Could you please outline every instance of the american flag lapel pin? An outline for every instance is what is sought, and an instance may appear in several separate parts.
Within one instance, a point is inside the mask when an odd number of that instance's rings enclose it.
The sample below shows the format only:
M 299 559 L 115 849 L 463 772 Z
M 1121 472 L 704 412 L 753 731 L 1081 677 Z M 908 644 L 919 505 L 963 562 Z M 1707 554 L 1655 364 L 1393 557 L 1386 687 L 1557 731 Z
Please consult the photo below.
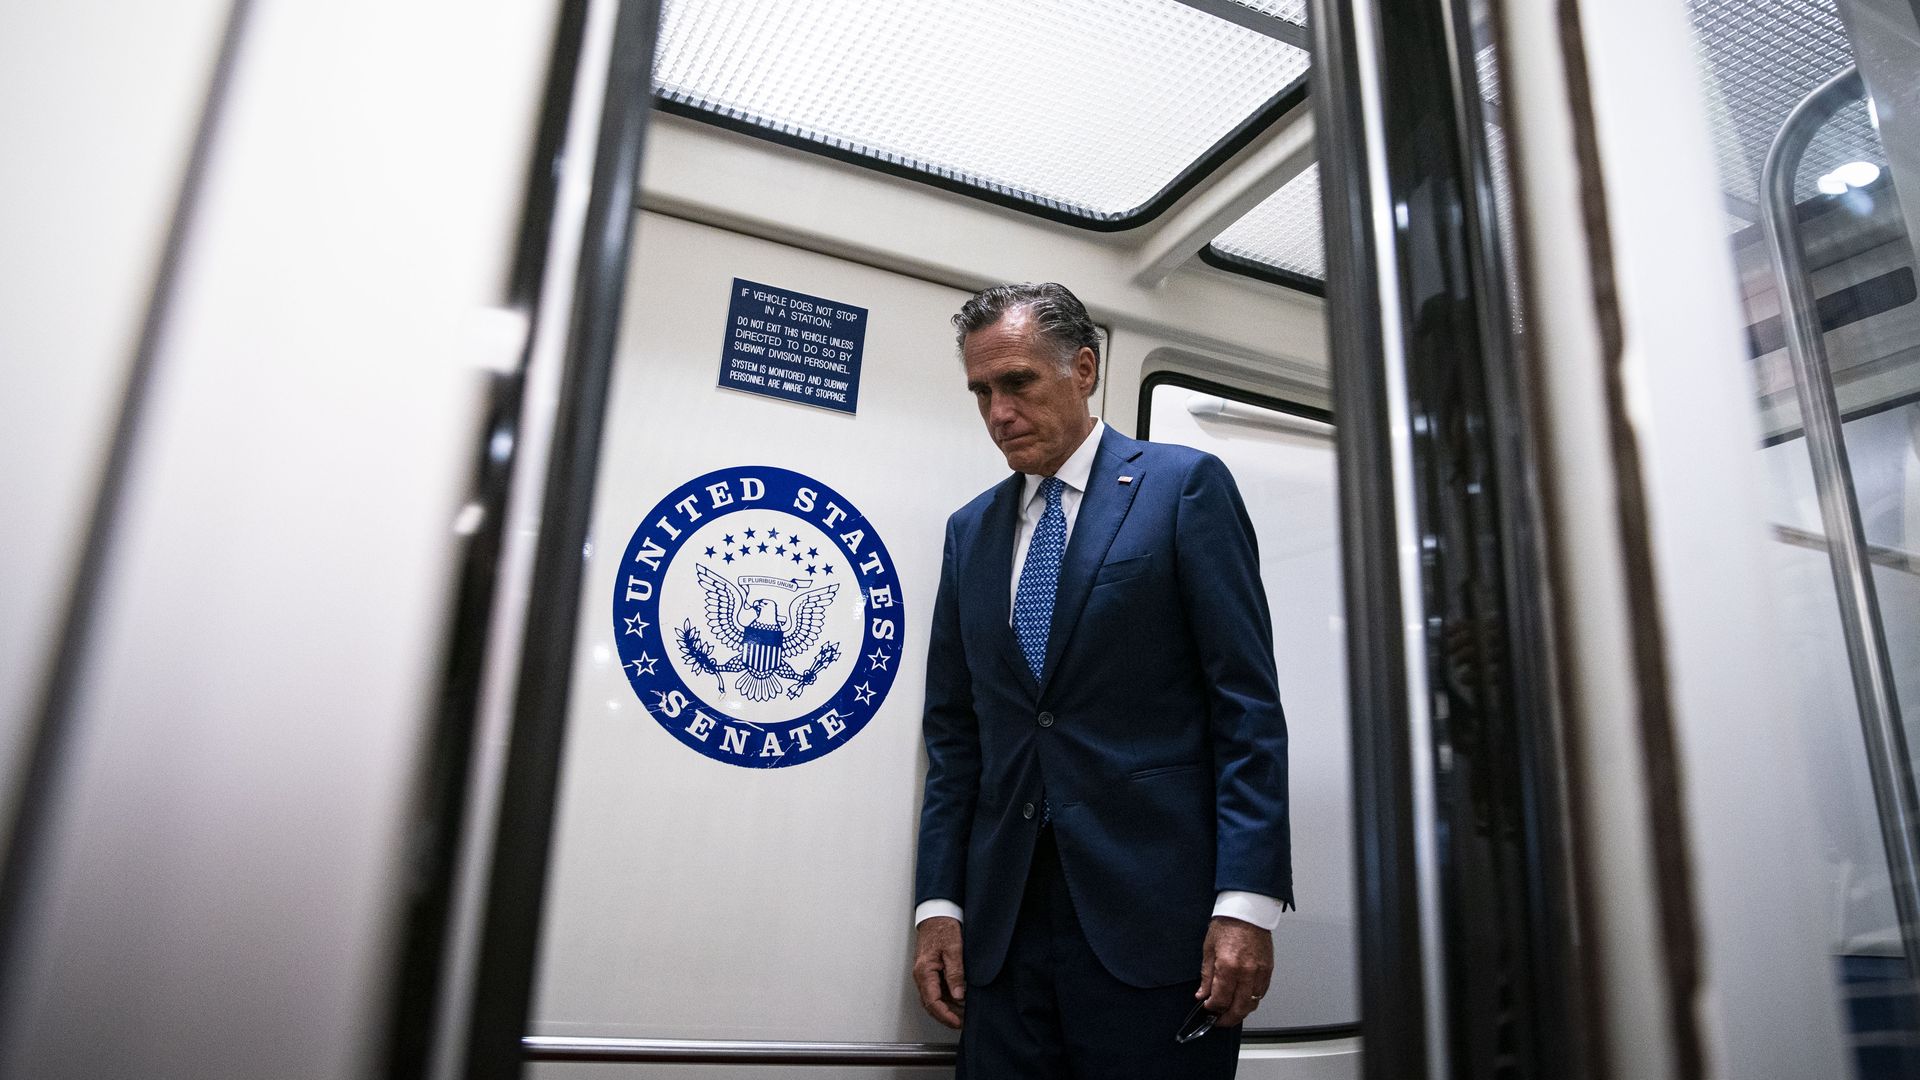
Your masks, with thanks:
M 1118 482 L 1123 485 L 1127 485 L 1132 483 L 1134 477 L 1130 475 L 1122 475 L 1118 477 Z

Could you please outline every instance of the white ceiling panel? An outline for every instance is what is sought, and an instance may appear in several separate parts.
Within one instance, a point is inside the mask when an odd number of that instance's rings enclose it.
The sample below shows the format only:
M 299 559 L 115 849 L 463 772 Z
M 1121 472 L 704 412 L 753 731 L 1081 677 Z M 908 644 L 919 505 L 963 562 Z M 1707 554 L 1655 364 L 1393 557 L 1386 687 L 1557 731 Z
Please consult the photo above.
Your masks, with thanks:
M 775 4 L 745 0 L 670 0 L 665 6 L 654 80 L 661 99 L 698 116 L 1014 199 L 1074 220 L 1113 224 L 1137 217 L 1222 142 L 1301 80 L 1309 67 L 1306 51 L 1171 0 L 978 0 L 964 5 L 930 0 L 818 0 L 805 4 Z
M 1309 166 L 1213 240 L 1213 250 L 1231 259 L 1249 262 L 1311 279 L 1324 279 L 1325 273 L 1318 163 Z

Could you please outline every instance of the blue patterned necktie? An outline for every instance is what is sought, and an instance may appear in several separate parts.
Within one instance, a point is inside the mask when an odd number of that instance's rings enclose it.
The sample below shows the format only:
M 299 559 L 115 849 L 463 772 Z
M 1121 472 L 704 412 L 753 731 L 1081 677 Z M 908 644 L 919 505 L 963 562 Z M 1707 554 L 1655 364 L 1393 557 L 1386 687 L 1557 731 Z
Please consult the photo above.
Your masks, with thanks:
M 1036 679 L 1042 676 L 1061 563 L 1067 539 L 1066 521 L 1062 501 L 1065 485 L 1058 477 L 1046 477 L 1040 484 L 1039 491 L 1046 501 L 1044 511 L 1031 538 L 1015 594 L 1013 622 L 1017 640 Z

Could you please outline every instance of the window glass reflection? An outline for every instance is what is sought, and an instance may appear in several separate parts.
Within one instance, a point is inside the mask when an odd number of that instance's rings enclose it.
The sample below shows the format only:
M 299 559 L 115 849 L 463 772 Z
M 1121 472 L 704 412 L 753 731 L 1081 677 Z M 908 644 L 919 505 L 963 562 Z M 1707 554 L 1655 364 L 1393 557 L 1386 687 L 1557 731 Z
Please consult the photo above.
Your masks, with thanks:
M 1920 316 L 1916 297 L 1911 215 L 1899 189 L 1920 174 L 1900 164 L 1920 153 L 1920 132 L 1887 121 L 1894 111 L 1878 107 L 1920 82 L 1920 27 L 1907 0 L 1689 0 L 1721 177 L 1722 212 L 1738 273 L 1768 476 L 1774 565 L 1793 708 L 1800 718 L 1801 752 L 1820 786 L 1819 834 L 1831 893 L 1829 939 L 1859 1077 L 1920 1076 L 1920 1026 L 1895 894 L 1902 858 L 1883 841 L 1890 823 L 1880 809 L 1890 785 L 1913 784 L 1911 756 L 1898 744 L 1876 750 L 1864 731 L 1856 681 L 1865 657 L 1881 647 L 1891 663 L 1891 697 L 1912 745 L 1920 705 Z M 1813 130 L 1774 219 L 1787 257 L 1778 256 L 1767 240 L 1768 155 L 1801 102 L 1857 65 L 1862 85 Z M 1844 615 L 1835 571 L 1849 560 L 1834 500 L 1847 491 L 1856 503 L 1864 535 L 1859 572 L 1876 596 L 1880 627 Z M 1845 454 L 1826 465 L 1814 397 L 1830 391 L 1841 423 L 1832 444 Z M 1805 302 L 1781 290 L 1798 261 L 1804 266 Z M 1813 348 L 1793 343 L 1794 319 L 1812 328 Z M 1821 370 L 1805 358 L 1824 344 L 1825 376 L 1796 374 Z

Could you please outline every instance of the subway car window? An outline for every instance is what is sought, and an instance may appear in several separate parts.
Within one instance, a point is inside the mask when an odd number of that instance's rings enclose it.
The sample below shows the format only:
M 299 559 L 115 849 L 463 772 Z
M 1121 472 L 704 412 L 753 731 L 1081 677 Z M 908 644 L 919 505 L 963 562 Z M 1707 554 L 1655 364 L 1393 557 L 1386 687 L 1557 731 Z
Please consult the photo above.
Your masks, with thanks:
M 1337 1027 L 1357 1024 L 1351 838 L 1341 812 L 1351 799 L 1343 601 L 1339 588 L 1339 537 L 1335 514 L 1333 428 L 1317 410 L 1288 411 L 1252 402 L 1228 388 L 1149 375 L 1148 436 L 1155 440 L 1191 446 L 1218 456 L 1233 472 L 1259 540 L 1262 578 L 1272 611 L 1276 661 L 1287 720 L 1292 804 L 1301 820 L 1327 824 L 1297 831 L 1292 844 L 1296 874 L 1315 883 L 1312 895 L 1276 942 L 1277 966 L 1289 972 L 1249 1020 L 1250 1029 Z
M 1727 239 L 1736 261 L 1762 432 L 1778 596 L 1801 749 L 1819 791 L 1817 833 L 1825 860 L 1834 973 L 1860 1077 L 1906 1077 L 1920 1070 L 1920 1028 L 1911 976 L 1920 962 L 1913 769 L 1914 711 L 1920 708 L 1920 485 L 1920 305 L 1915 304 L 1915 208 L 1920 206 L 1920 125 L 1910 103 L 1920 72 L 1920 38 L 1912 6 L 1871 0 L 1812 0 L 1783 4 L 1696 0 L 1688 5 L 1710 104 L 1710 123 L 1721 176 Z

